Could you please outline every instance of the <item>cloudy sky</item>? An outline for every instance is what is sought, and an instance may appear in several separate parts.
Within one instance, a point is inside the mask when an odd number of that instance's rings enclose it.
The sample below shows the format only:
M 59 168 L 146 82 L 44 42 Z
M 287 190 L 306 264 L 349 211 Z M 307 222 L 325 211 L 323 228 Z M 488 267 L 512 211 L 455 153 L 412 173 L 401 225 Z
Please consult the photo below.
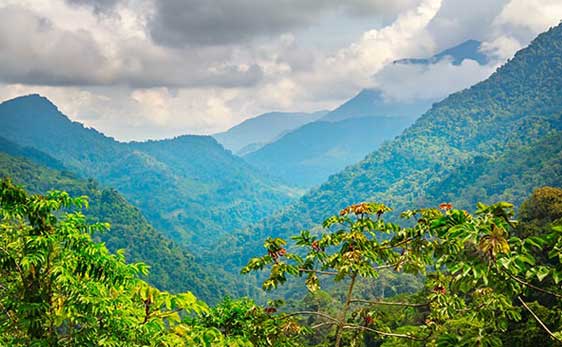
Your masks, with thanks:
M 121 140 L 171 137 L 180 134 L 210 134 L 224 130 L 246 118 L 271 110 L 310 111 L 333 108 L 362 89 L 374 87 L 382 89 L 389 98 L 404 99 L 441 97 L 485 78 L 517 50 L 525 46 L 539 33 L 560 22 L 562 11 L 562 0 L 187 0 L 0 0 L 0 101 L 31 93 L 38 93 L 48 97 L 68 116 Z M 493 58 L 486 67 L 469 60 L 456 67 L 446 60 L 429 68 L 417 66 L 399 67 L 388 65 L 392 60 L 409 57 L 426 57 L 468 39 L 481 40 L 486 53 Z

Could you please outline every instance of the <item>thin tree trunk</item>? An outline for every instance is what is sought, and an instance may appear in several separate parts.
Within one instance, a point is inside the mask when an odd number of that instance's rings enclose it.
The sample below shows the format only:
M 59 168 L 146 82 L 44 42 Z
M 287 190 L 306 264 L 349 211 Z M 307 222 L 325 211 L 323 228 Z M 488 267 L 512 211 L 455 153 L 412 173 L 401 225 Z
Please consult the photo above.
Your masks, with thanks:
M 351 303 L 353 291 L 357 274 L 353 273 L 351 277 L 351 282 L 349 286 L 347 295 L 343 310 L 341 315 L 339 321 L 336 333 L 336 338 L 335 347 L 341 347 L 341 339 L 346 321 L 347 313 L 349 309 Z

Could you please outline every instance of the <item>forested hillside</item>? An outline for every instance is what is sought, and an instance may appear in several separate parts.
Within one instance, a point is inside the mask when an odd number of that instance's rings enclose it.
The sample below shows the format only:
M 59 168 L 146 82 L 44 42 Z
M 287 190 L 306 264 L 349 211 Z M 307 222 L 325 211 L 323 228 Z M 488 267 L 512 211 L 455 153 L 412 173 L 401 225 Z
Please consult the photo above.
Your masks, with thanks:
M 129 204 L 117 191 L 102 187 L 93 180 L 81 180 L 72 173 L 58 171 L 41 166 L 21 157 L 15 157 L 2 153 L 8 148 L 6 140 L 0 148 L 0 177 L 9 177 L 17 184 L 21 184 L 31 192 L 43 194 L 51 190 L 64 190 L 75 196 L 87 195 L 89 199 L 89 207 L 83 211 L 91 222 L 106 222 L 111 224 L 110 231 L 94 235 L 94 239 L 104 241 L 109 249 L 114 252 L 120 249 L 125 250 L 125 257 L 130 262 L 141 261 L 151 266 L 149 282 L 161 289 L 177 292 L 189 290 L 201 297 L 213 302 L 228 292 L 224 275 L 220 275 L 197 262 L 194 256 L 184 247 L 180 247 L 151 226 L 138 209 Z M 11 148 L 18 149 L 12 143 Z
M 152 224 L 176 240 L 186 242 L 193 239 L 198 241 L 189 245 L 194 248 L 206 248 L 217 236 L 263 218 L 287 203 L 292 197 L 290 190 L 264 175 L 259 175 L 256 170 L 224 149 L 212 137 L 185 136 L 170 140 L 151 142 L 144 144 L 128 144 L 118 142 L 78 123 L 72 122 L 45 98 L 34 95 L 14 99 L 0 104 L 0 136 L 25 147 L 31 147 L 43 152 L 61 162 L 64 167 L 83 178 L 95 178 L 103 184 L 117 189 L 146 215 Z
M 264 170 L 274 176 L 279 177 L 289 184 L 305 187 L 318 185 L 327 180 L 329 176 L 362 159 L 369 153 L 379 147 L 384 141 L 391 140 L 416 119 L 412 117 L 381 117 L 374 117 L 352 118 L 337 122 L 318 121 L 307 124 L 285 135 L 276 141 L 254 152 L 244 156 L 249 163 Z
M 309 188 L 325 182 L 329 176 L 343 170 L 346 166 L 356 163 L 375 150 L 385 141 L 393 138 L 422 114 L 430 108 L 436 98 L 420 98 L 396 100 L 385 95 L 383 85 L 373 89 L 364 89 L 355 96 L 324 116 L 319 120 L 305 125 L 288 132 L 274 141 L 259 148 L 253 148 L 248 154 L 240 153 L 247 161 L 290 184 Z M 468 59 L 482 65 L 489 62 L 489 57 L 481 51 L 481 42 L 473 40 L 469 40 L 440 52 L 429 58 L 409 59 L 401 59 L 391 63 L 399 66 L 416 65 L 428 66 L 440 63 L 446 59 L 453 65 L 459 65 Z
M 453 204 L 467 205 L 466 200 L 470 200 L 470 180 L 456 179 L 460 183 L 465 182 L 468 186 L 455 186 L 460 195 L 453 197 L 440 189 L 447 186 L 442 182 L 452 182 L 451 174 L 475 158 L 485 156 L 492 167 L 497 160 L 516 166 L 518 162 L 503 156 L 510 152 L 524 154 L 533 143 L 550 136 L 554 139 L 562 129 L 562 37 L 562 24 L 540 35 L 526 48 L 518 52 L 512 59 L 486 80 L 466 90 L 454 94 L 436 104 L 401 135 L 368 156 L 362 161 L 333 176 L 322 186 L 306 195 L 286 210 L 251 228 L 251 235 L 243 236 L 241 242 L 246 244 L 258 234 L 263 235 L 286 235 L 288 231 L 309 227 L 322 221 L 320 211 L 343 207 L 357 201 L 378 201 L 386 203 L 401 212 L 407 205 L 418 205 L 429 200 L 428 192 L 435 198 L 450 198 Z M 490 191 L 490 195 L 478 195 L 479 200 L 486 201 L 495 196 L 509 196 L 511 191 L 521 189 L 515 196 L 520 202 L 521 195 L 530 194 L 531 183 L 538 185 L 548 182 L 559 185 L 561 176 L 557 166 L 547 170 L 528 171 L 523 187 L 498 186 L 497 191 Z M 551 153 L 536 152 L 529 155 L 539 154 L 546 163 L 559 155 L 559 142 L 555 141 Z M 506 176 L 519 174 L 518 169 L 489 167 L 481 172 L 506 172 Z M 500 177 L 498 181 L 508 182 L 511 177 Z M 443 201 L 428 201 L 435 206 Z

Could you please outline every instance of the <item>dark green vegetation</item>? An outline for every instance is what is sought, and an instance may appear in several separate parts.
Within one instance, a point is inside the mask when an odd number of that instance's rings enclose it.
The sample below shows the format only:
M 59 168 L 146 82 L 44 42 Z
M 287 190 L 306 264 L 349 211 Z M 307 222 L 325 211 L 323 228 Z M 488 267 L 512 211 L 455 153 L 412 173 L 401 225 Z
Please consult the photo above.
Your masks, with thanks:
M 486 80 L 468 89 L 452 95 L 435 105 L 400 136 L 369 155 L 362 161 L 333 176 L 323 185 L 307 194 L 284 211 L 266 220 L 252 229 L 252 235 L 258 232 L 264 237 L 272 235 L 284 237 L 291 230 L 310 227 L 321 222 L 323 211 L 346 206 L 356 201 L 378 201 L 390 203 L 398 212 L 409 206 L 434 206 L 445 200 L 456 206 L 470 206 L 475 199 L 489 204 L 496 197 L 519 203 L 534 187 L 545 184 L 562 185 L 560 132 L 562 128 L 562 26 L 552 29 L 536 38 L 529 47 L 518 52 L 516 56 Z M 246 244 L 256 237 L 241 235 L 242 243 Z
M 559 286 L 562 280 L 562 189 L 547 187 L 539 189 L 522 205 L 519 224 L 513 218 L 513 205 L 504 202 L 491 205 L 479 204 L 475 215 L 443 203 L 440 208 L 405 211 L 401 217 L 413 220 L 412 227 L 405 227 L 384 221 L 384 216 L 390 209 L 383 204 L 362 203 L 349 206 L 325 221 L 321 232 L 303 231 L 293 238 L 301 251 L 292 254 L 282 238 L 268 238 L 264 245 L 268 254 L 251 260 L 242 272 L 268 269 L 268 276 L 263 285 L 267 291 L 283 285 L 289 277 L 304 278 L 310 294 L 287 312 L 279 310 L 280 301 L 273 301 L 264 308 L 247 299 L 225 299 L 212 309 L 189 292 L 173 294 L 151 287 L 139 277 L 148 274 L 143 263 L 127 264 L 122 254 L 112 254 L 103 244 L 94 242 L 91 237 L 109 226 L 102 223 L 90 224 L 82 213 L 88 205 L 87 197 L 73 198 L 66 192 L 53 191 L 45 195 L 30 195 L 6 179 L 0 183 L 0 344 L 8 346 L 248 346 L 365 346 L 554 346 L 562 341 L 562 292 Z M 414 274 L 423 279 L 423 287 L 414 293 L 384 298 L 384 292 L 365 294 L 364 282 L 385 282 L 388 274 Z M 321 292 L 319 276 L 327 276 L 347 288 L 342 294 Z
M 305 124 L 312 122 L 325 115 L 328 111 L 320 111 L 312 113 L 298 113 L 276 112 L 266 113 L 244 121 L 225 132 L 213 135 L 213 137 L 227 149 L 241 155 L 254 151 L 275 140 L 284 134 Z
M 169 140 L 124 144 L 70 121 L 45 99 L 31 95 L 0 104 L 0 174 L 24 186 L 33 196 L 6 179 L 0 181 L 0 346 L 355 346 L 553 346 L 562 341 L 562 189 L 562 70 L 562 25 L 543 34 L 487 80 L 437 103 L 405 132 L 283 210 L 277 210 L 288 202 L 292 192 L 224 149 L 210 137 L 184 136 Z M 235 298 L 245 294 L 262 301 L 284 295 L 289 304 L 273 299 L 264 307 L 247 298 Z M 173 294 L 161 290 L 176 292 L 189 290 L 217 305 L 212 309 L 189 293 Z M 257 292 L 258 281 L 267 290 L 287 288 L 278 294 Z M 85 200 L 54 189 L 67 190 L 74 196 L 90 195 L 88 210 Z M 149 262 L 152 273 L 142 263 L 127 264 L 124 260 Z M 513 205 L 498 200 L 510 201 L 521 207 L 517 216 Z M 267 215 L 265 220 L 249 228 L 244 227 Z M 341 212 L 320 224 L 328 213 Z M 242 269 L 247 277 L 232 277 Z M 267 254 L 260 255 L 264 238 Z
M 292 193 L 285 187 L 262 175 L 239 158 L 224 150 L 213 138 L 204 136 L 184 136 L 169 140 L 127 144 L 117 142 L 92 129 L 85 128 L 81 124 L 72 122 L 45 98 L 35 95 L 10 100 L 0 104 L 0 136 L 23 147 L 31 147 L 43 152 L 61 162 L 65 168 L 84 178 L 94 178 L 102 184 L 116 189 L 143 212 L 155 227 L 181 243 L 192 241 L 190 245 L 194 250 L 209 247 L 218 236 L 267 216 L 288 202 Z
M 150 266 L 150 274 L 147 280 L 161 289 L 179 292 L 189 289 L 198 296 L 213 302 L 227 292 L 226 280 L 223 275 L 220 284 L 216 279 L 221 277 L 198 263 L 193 255 L 188 252 L 185 247 L 180 247 L 152 227 L 139 210 L 131 205 L 115 190 L 102 187 L 93 180 L 81 180 L 72 173 L 58 171 L 37 165 L 25 159 L 12 157 L 0 152 L 0 177 L 11 177 L 15 183 L 24 185 L 26 189 L 34 193 L 45 193 L 50 190 L 61 189 L 68 192 L 74 196 L 89 196 L 89 208 L 83 211 L 91 222 L 108 222 L 111 226 L 110 231 L 94 235 L 94 239 L 104 241 L 110 251 L 114 252 L 120 249 L 125 250 L 125 258 L 129 261 L 135 262 L 142 261 Z M 5 140 L 2 150 L 7 148 Z M 17 148 L 13 143 L 10 147 Z
M 293 340 L 304 331 L 289 317 L 272 317 L 262 308 L 247 300 L 226 302 L 212 311 L 191 293 L 171 294 L 152 287 L 138 277 L 147 274 L 147 268 L 143 263 L 126 264 L 123 255 L 110 253 L 103 244 L 93 242 L 91 235 L 108 228 L 104 223 L 89 224 L 81 212 L 88 204 L 87 198 L 72 198 L 66 192 L 54 191 L 46 195 L 30 195 L 6 179 L 0 182 L 0 294 L 0 345 L 5 346 L 256 346 L 298 346 Z M 221 317 L 234 318 L 221 322 Z M 261 343 L 250 344 L 259 338 Z
M 264 170 L 272 175 L 279 177 L 289 184 L 305 187 L 318 185 L 326 180 L 329 176 L 362 159 L 369 153 L 378 148 L 384 141 L 391 140 L 414 121 L 414 117 L 365 117 L 363 118 L 352 118 L 337 122 L 318 121 L 307 124 L 285 135 L 278 140 L 254 152 L 244 156 L 249 163 Z
M 326 219 L 320 232 L 303 231 L 292 237 L 298 252 L 293 253 L 283 238 L 268 238 L 263 245 L 268 254 L 250 260 L 243 273 L 268 269 L 269 275 L 263 283 L 264 290 L 271 290 L 285 284 L 290 277 L 302 278 L 311 293 L 319 291 L 321 277 L 330 277 L 348 288 L 339 300 L 322 293 L 302 303 L 312 308 L 292 313 L 308 317 L 307 323 L 321 330 L 314 338 L 334 346 L 552 346 L 562 343 L 562 292 L 560 288 L 562 275 L 562 189 L 545 187 L 536 190 L 520 209 L 521 222 L 514 221 L 513 205 L 503 202 L 490 205 L 478 204 L 474 216 L 445 202 L 437 208 L 404 211 L 401 218 L 412 220 L 410 228 L 384 221 L 384 215 L 390 211 L 384 204 L 362 203 L 345 207 L 339 214 Z M 359 283 L 378 278 L 389 270 L 423 276 L 425 285 L 416 293 L 389 298 L 379 295 L 364 298 L 358 290 Z

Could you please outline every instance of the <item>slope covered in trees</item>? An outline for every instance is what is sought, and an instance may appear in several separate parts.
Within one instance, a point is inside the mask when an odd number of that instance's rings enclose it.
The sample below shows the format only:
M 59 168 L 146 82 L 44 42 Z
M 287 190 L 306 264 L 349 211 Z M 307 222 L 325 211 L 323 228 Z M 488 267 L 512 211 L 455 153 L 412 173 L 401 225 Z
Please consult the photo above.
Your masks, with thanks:
M 104 223 L 89 223 L 81 212 L 88 204 L 87 197 L 73 197 L 62 191 L 53 191 L 44 195 L 28 193 L 6 178 L 0 181 L 0 300 L 0 345 L 13 347 L 34 346 L 118 346 L 126 347 L 167 346 L 185 347 L 198 346 L 298 346 L 298 340 L 305 330 L 298 325 L 295 319 L 288 316 L 271 316 L 267 309 L 256 305 L 250 300 L 227 300 L 213 310 L 188 291 L 175 294 L 152 287 L 140 278 L 148 273 L 147 265 L 140 263 L 126 263 L 123 255 L 111 253 L 104 244 L 95 242 L 91 237 L 108 228 Z
M 497 157 L 477 156 L 462 164 L 438 182 L 426 188 L 426 196 L 423 203 L 429 203 L 437 201 L 448 201 L 459 207 L 468 209 L 478 202 L 489 203 L 493 201 L 511 201 L 519 206 L 534 188 L 543 185 L 558 187 L 562 186 L 562 132 L 557 131 L 530 144 L 506 150 L 502 155 Z
M 0 344 L 8 346 L 203 346 L 291 347 L 302 346 L 473 346 L 553 346 L 562 342 L 561 297 L 562 266 L 560 252 L 562 245 L 562 190 L 551 187 L 538 188 L 522 206 L 520 224 L 514 220 L 513 205 L 504 201 L 491 205 L 479 204 L 474 215 L 446 204 L 433 208 L 406 211 L 402 217 L 413 220 L 407 228 L 384 220 L 389 208 L 380 203 L 359 203 L 347 207 L 323 222 L 323 232 L 319 234 L 302 231 L 293 238 L 297 244 L 288 246 L 282 238 L 266 238 L 264 245 L 266 254 L 252 259 L 242 273 L 267 270 L 263 288 L 272 290 L 286 283 L 289 277 L 303 280 L 312 294 L 299 306 L 309 308 L 286 311 L 278 309 L 282 303 L 274 299 L 264 308 L 247 299 L 225 299 L 212 309 L 189 292 L 174 294 L 151 287 L 140 278 L 148 271 L 142 263 L 127 264 L 121 254 L 113 254 L 102 244 L 93 242 L 92 236 L 108 227 L 102 223 L 90 224 L 81 212 L 87 205 L 85 197 L 76 198 L 63 191 L 53 191 L 45 195 L 31 195 L 4 178 L 0 184 L 0 305 L 4 314 L 0 316 Z M 411 274 L 423 280 L 423 288 L 395 297 L 363 296 L 360 283 L 374 281 L 391 269 L 397 274 Z M 342 295 L 331 296 L 321 292 L 319 276 L 326 276 L 348 288 Z M 301 250 L 293 253 L 294 245 Z
M 119 249 L 125 249 L 125 256 L 128 261 L 135 262 L 141 261 L 149 265 L 151 269 L 148 281 L 161 289 L 177 292 L 189 290 L 212 302 L 227 292 L 225 285 L 224 276 L 210 271 L 203 266 L 197 264 L 194 256 L 153 228 L 138 209 L 129 204 L 117 191 L 102 187 L 93 180 L 81 180 L 71 173 L 58 171 L 40 166 L 24 158 L 10 156 L 2 152 L 8 147 L 4 146 L 0 150 L 0 178 L 9 177 L 17 184 L 21 184 L 32 193 L 45 193 L 51 190 L 64 190 L 75 196 L 85 195 L 89 197 L 89 208 L 83 211 L 91 222 L 108 222 L 111 226 L 110 230 L 94 237 L 105 242 L 109 250 L 114 252 Z M 217 278 L 224 280 L 219 282 Z
M 360 162 L 331 177 L 325 184 L 307 194 L 287 209 L 252 229 L 252 234 L 257 232 L 263 235 L 286 235 L 288 221 L 298 221 L 296 228 L 306 228 L 322 221 L 318 211 L 340 208 L 356 201 L 377 201 L 389 203 L 398 211 L 411 204 L 417 205 L 428 201 L 428 187 L 436 187 L 431 196 L 444 197 L 445 191 L 439 191 L 442 181 L 475 157 L 487 156 L 491 165 L 498 159 L 511 166 L 514 161 L 501 157 L 509 151 L 525 153 L 526 148 L 546 136 L 555 136 L 562 128 L 562 24 L 540 35 L 526 48 L 520 51 L 507 63 L 486 80 L 466 90 L 453 94 L 435 105 L 394 141 L 387 143 Z M 549 178 L 549 171 L 532 171 L 526 180 L 540 184 L 554 180 L 559 182 L 559 174 Z M 553 145 L 554 153 L 538 153 L 546 158 L 560 154 Z M 242 235 L 242 243 L 250 242 L 255 236 Z M 456 187 L 461 194 L 469 191 L 469 186 Z M 522 191 L 529 195 L 531 188 L 528 184 Z M 466 197 L 456 196 L 456 203 L 462 202 Z M 478 196 L 482 200 L 487 201 L 489 196 Z M 443 201 L 429 201 L 434 206 Z M 515 188 L 504 186 L 506 192 Z M 506 169 L 509 174 L 518 170 Z
M 318 121 L 307 124 L 285 135 L 276 141 L 254 152 L 244 156 L 249 163 L 264 170 L 272 175 L 279 177 L 290 184 L 305 187 L 317 185 L 325 181 L 329 176 L 362 159 L 367 154 L 376 149 L 384 142 L 393 138 L 414 121 L 414 117 L 380 117 L 352 118 L 337 122 Z
M 241 227 L 250 222 L 259 220 L 286 204 L 293 197 L 289 189 L 264 176 L 257 174 L 255 169 L 222 148 L 213 138 L 205 136 L 184 136 L 171 140 L 128 144 L 118 142 L 78 123 L 72 122 L 45 98 L 34 95 L 14 99 L 0 104 L 0 136 L 23 147 L 31 147 L 41 151 L 61 162 L 65 168 L 84 178 L 92 177 L 104 184 L 117 189 L 146 215 L 152 224 L 176 240 L 186 241 L 194 239 L 198 242 L 190 244 L 194 248 L 208 246 L 219 235 Z

